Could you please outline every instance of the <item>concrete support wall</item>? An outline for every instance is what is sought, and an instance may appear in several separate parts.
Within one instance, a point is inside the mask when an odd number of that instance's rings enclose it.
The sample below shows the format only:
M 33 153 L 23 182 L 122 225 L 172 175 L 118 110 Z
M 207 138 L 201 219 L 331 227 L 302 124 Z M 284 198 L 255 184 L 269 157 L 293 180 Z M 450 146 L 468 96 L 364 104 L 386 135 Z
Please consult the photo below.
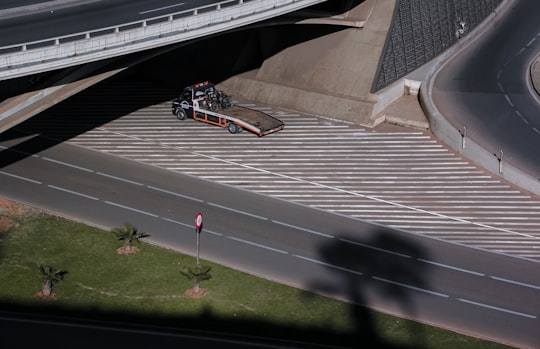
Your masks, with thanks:
M 220 87 L 229 93 L 249 99 L 315 114 L 330 116 L 359 123 L 368 123 L 377 97 L 370 94 L 370 90 L 391 22 L 396 0 L 378 0 L 364 2 L 358 6 L 371 6 L 366 11 L 370 14 L 364 28 L 348 28 L 290 47 L 267 59 L 258 70 L 236 76 L 221 83 Z
M 235 76 L 221 83 L 220 87 L 231 94 L 249 99 L 283 107 L 350 121 L 367 126 L 376 125 L 378 113 L 407 92 L 406 82 L 399 80 L 436 57 L 459 40 L 457 33 L 460 21 L 466 24 L 462 36 L 466 35 L 493 11 L 503 0 L 365 0 L 353 10 L 369 14 L 364 19 L 364 27 L 345 29 L 289 47 L 265 60 L 259 69 Z
M 502 0 L 400 0 L 398 5 L 381 59 L 379 68 L 370 92 L 374 93 L 393 83 L 436 57 L 458 41 L 459 36 L 464 37 L 495 10 Z M 463 33 L 459 35 L 460 21 L 464 24 Z

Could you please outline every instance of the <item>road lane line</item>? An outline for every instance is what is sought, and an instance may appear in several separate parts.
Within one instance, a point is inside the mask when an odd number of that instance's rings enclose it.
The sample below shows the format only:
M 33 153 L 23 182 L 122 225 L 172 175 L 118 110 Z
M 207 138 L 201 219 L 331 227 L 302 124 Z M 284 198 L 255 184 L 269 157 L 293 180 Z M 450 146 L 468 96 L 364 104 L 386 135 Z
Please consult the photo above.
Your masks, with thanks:
M 58 164 L 73 168 L 87 172 L 91 173 L 94 172 L 93 170 L 83 167 L 75 165 L 61 161 L 46 157 L 40 157 L 44 160 Z
M 187 199 L 198 202 L 200 202 L 201 203 L 205 201 L 194 197 L 193 197 L 181 194 L 171 191 L 157 187 L 147 185 L 146 187 L 150 189 L 158 191 L 169 194 L 175 196 Z
M 74 191 L 64 188 L 53 185 L 48 185 L 50 188 L 65 192 L 82 197 L 94 200 L 99 200 L 99 198 Z
M 417 259 L 418 261 L 433 265 L 462 272 L 467 273 L 478 276 L 484 276 L 485 274 L 478 272 L 473 271 L 445 264 L 432 261 L 424 259 L 418 258 Z
M 314 181 L 306 180 L 286 174 L 273 172 L 268 170 L 262 169 L 228 160 L 220 158 L 214 155 L 207 155 L 199 151 L 197 152 L 193 151 L 193 153 L 198 154 L 209 159 L 220 161 L 262 173 L 271 174 L 283 178 L 291 179 L 300 182 L 306 183 L 322 189 L 327 189 L 346 194 L 349 194 L 358 197 L 364 198 L 378 202 L 403 208 L 413 211 L 426 213 L 431 215 L 457 222 L 471 224 L 475 226 L 507 232 L 536 239 L 537 237 L 498 227 L 473 222 L 456 217 L 440 214 L 439 213 L 421 209 L 411 206 L 402 204 L 391 200 L 386 200 L 376 196 L 363 194 L 353 190 L 346 190 L 336 187 L 322 184 Z
M 109 201 L 104 201 L 105 203 L 128 210 L 136 212 L 147 215 L 153 217 L 159 217 L 158 215 L 145 211 L 141 210 L 131 207 L 127 206 L 117 203 Z
M 265 245 L 260 244 L 246 240 L 238 238 L 231 236 L 224 236 L 229 239 L 247 244 L 252 246 L 259 247 L 265 249 L 283 254 L 288 254 L 288 252 L 283 250 L 278 249 Z
M 159 218 L 168 222 L 183 226 L 186 227 L 191 228 L 195 227 L 191 224 L 189 224 L 172 219 L 164 217 L 161 217 Z M 216 232 L 209 230 L 204 230 L 203 228 L 203 232 L 206 233 L 222 237 L 224 236 L 224 234 Z
M 277 224 L 292 228 L 298 230 L 303 231 L 316 235 L 328 238 L 335 238 L 335 236 L 323 233 L 305 228 L 304 228 L 290 224 L 275 220 L 272 220 L 272 222 Z
M 268 220 L 268 218 L 260 216 L 250 213 L 244 211 L 238 210 L 224 206 L 220 205 L 210 202 L 207 203 L 207 204 L 212 206 L 220 208 L 226 210 L 241 214 L 245 215 L 259 219 L 264 220 Z
M 322 184 L 330 189 L 334 186 L 340 187 L 339 181 L 332 180 L 334 174 L 327 170 L 332 165 L 319 165 L 318 159 L 323 156 L 315 152 L 318 140 L 324 132 L 314 127 L 300 132 L 302 122 L 308 122 L 314 126 L 322 124 L 319 118 L 303 118 L 297 122 L 291 117 L 285 120 L 300 126 L 286 134 L 278 134 L 278 138 L 284 136 L 286 143 L 269 146 L 274 139 L 265 139 L 253 141 L 247 137 L 241 141 L 228 138 L 220 133 L 198 127 L 194 124 L 186 124 L 188 128 L 181 132 L 176 127 L 167 127 L 168 118 L 160 116 L 157 120 L 153 117 L 153 123 L 146 132 L 143 122 L 156 113 L 151 108 L 132 114 L 127 118 L 110 123 L 110 132 L 107 128 L 109 124 L 104 124 L 102 131 L 120 134 L 122 127 L 126 126 L 128 133 L 138 134 L 144 142 L 136 142 L 140 146 L 147 143 L 156 144 L 161 147 L 176 149 L 176 151 L 157 152 L 159 157 L 145 149 L 139 155 L 129 148 L 129 154 L 138 160 L 142 158 L 146 162 L 153 162 L 156 158 L 161 166 L 169 167 L 174 160 L 178 162 L 176 169 L 182 170 L 186 165 L 198 175 L 205 178 L 210 173 L 217 173 L 208 170 L 209 166 L 213 168 L 214 164 L 212 160 L 205 168 L 203 161 L 209 158 L 244 167 L 246 171 L 233 171 L 242 175 L 241 179 L 223 180 L 224 174 L 210 177 L 217 178 L 219 182 L 228 182 L 237 183 L 244 188 L 257 179 L 249 170 L 253 167 L 262 167 L 267 170 L 266 174 L 259 170 L 255 171 L 262 174 L 268 179 L 275 175 L 269 168 L 275 168 L 285 176 L 287 183 L 299 181 L 319 182 L 328 177 Z M 348 183 L 359 185 L 366 183 L 375 184 L 379 188 L 387 182 L 382 182 L 378 185 L 376 180 L 371 178 L 377 174 L 381 177 L 390 178 L 397 182 L 398 179 L 413 176 L 403 171 L 392 173 L 392 177 L 388 175 L 388 166 L 382 161 L 393 162 L 397 161 L 398 169 L 404 166 L 424 167 L 424 160 L 432 159 L 439 166 L 447 166 L 452 154 L 430 151 L 417 147 L 412 161 L 408 161 L 410 154 L 388 146 L 394 144 L 402 144 L 401 140 L 405 137 L 404 145 L 412 142 L 416 145 L 428 144 L 423 139 L 431 139 L 420 132 L 412 134 L 408 132 L 376 133 L 370 133 L 365 129 L 353 129 L 349 130 L 337 129 L 330 133 L 326 134 L 330 146 L 324 146 L 324 156 L 328 156 L 330 160 L 342 163 L 346 159 L 352 162 L 362 161 L 367 168 L 359 173 L 354 169 L 363 168 L 358 165 L 351 169 L 347 166 L 336 175 Z M 463 200 L 446 200 L 463 195 L 465 201 L 473 204 L 484 199 L 494 203 L 497 198 L 502 198 L 501 202 L 511 199 L 513 203 L 516 199 L 531 200 L 531 198 L 519 195 L 513 195 L 508 191 L 500 190 L 483 194 L 485 191 L 476 190 L 472 193 L 463 191 L 458 193 L 448 190 L 444 190 L 424 192 L 414 183 L 409 183 L 417 190 L 399 191 L 392 186 L 380 194 L 369 188 L 357 190 L 359 194 L 365 194 L 367 201 L 373 196 L 406 205 L 416 206 L 416 202 L 411 199 L 421 192 L 424 198 L 447 202 L 451 205 L 462 202 Z M 456 226 L 438 222 L 413 224 L 407 223 L 402 224 L 398 227 L 417 227 L 421 234 L 442 234 L 450 240 L 454 239 L 447 230 L 455 231 L 459 234 L 463 229 L 467 232 L 479 228 L 481 234 L 487 234 L 487 224 L 494 224 L 494 229 L 499 231 L 503 228 L 507 228 L 506 232 L 535 233 L 534 227 L 527 227 L 517 226 L 520 222 L 511 221 L 516 227 L 507 225 L 503 226 L 499 225 L 490 218 L 482 222 L 485 226 L 478 227 L 471 220 L 471 226 L 461 227 L 472 218 L 461 210 L 456 212 L 438 209 L 426 205 L 418 208 L 427 212 L 435 211 L 444 216 L 451 216 L 458 217 L 462 221 Z M 305 173 L 298 171 L 287 171 L 275 164 L 277 157 L 271 157 L 269 162 L 265 163 L 260 160 L 260 154 L 252 147 L 257 147 L 264 142 L 262 151 L 266 154 L 272 154 L 271 148 L 275 148 L 285 155 L 285 162 L 292 163 L 298 161 L 308 163 L 311 172 Z M 269 193 L 282 197 L 291 198 L 310 205 L 315 198 L 320 199 L 333 198 L 334 195 L 318 195 L 308 188 L 290 192 L 286 189 L 287 194 L 279 194 L 277 190 Z M 114 147 L 125 138 L 137 139 L 126 135 L 119 137 L 103 135 L 99 129 L 89 135 L 80 137 L 85 143 L 89 143 L 93 140 L 100 142 L 97 148 Z M 426 177 L 439 180 L 440 175 L 445 175 L 444 178 L 478 178 L 482 171 L 446 171 L 438 170 L 437 173 L 428 172 L 421 174 L 418 170 L 413 173 Z M 211 142 L 213 146 L 225 141 L 229 143 L 238 154 L 225 151 L 206 153 L 199 148 L 204 144 L 202 136 L 192 134 L 195 129 L 207 136 L 212 135 Z M 373 143 L 382 144 L 384 151 L 378 154 L 376 149 L 367 149 L 368 154 L 347 152 L 345 148 L 363 147 Z M 364 210 L 360 209 L 354 209 L 352 216 L 362 219 Z M 504 73 L 501 69 L 497 76 L 498 86 L 503 92 L 505 87 L 499 81 Z M 354 193 L 355 187 L 348 185 L 340 188 L 349 192 L 342 196 Z M 160 113 L 169 107 L 164 102 L 155 107 Z M 374 173 L 367 169 L 371 164 L 376 165 Z M 276 189 L 270 182 L 266 187 Z M 377 212 L 369 217 L 380 217 Z M 243 151 L 247 143 L 249 152 Z M 496 235 L 497 240 L 507 238 Z M 348 141 L 351 136 L 355 137 L 355 141 Z M 228 171 L 228 168 L 218 171 L 222 173 Z M 340 195 L 335 195 L 338 200 L 342 200 Z M 163 135 L 165 129 L 172 130 Z M 310 157 L 306 156 L 304 150 L 308 151 Z M 286 187 L 280 183 L 278 189 Z M 425 216 L 421 216 L 422 221 L 426 222 Z M 289 148 L 295 148 L 296 152 L 290 151 Z M 456 165 L 463 166 L 462 160 Z M 333 207 L 328 206 L 330 213 Z M 478 186 L 478 182 L 470 182 Z M 371 179 L 364 183 L 365 178 Z M 258 191 L 259 187 L 252 185 Z M 411 219 L 417 219 L 415 214 Z M 399 198 L 391 195 L 395 193 Z M 442 228 L 439 224 L 446 224 Z M 200 169 L 207 168 L 206 172 Z M 317 172 L 317 176 L 312 175 Z M 358 199 L 358 195 L 353 194 Z M 493 178 L 488 176 L 482 177 Z
M 529 123 L 529 121 L 518 111 L 520 110 L 515 110 L 515 114 L 519 117 L 520 117 L 523 122 L 528 125 Z
M 0 171 L 0 173 L 4 174 L 4 175 L 16 178 L 22 180 L 30 182 L 36 184 L 43 184 L 42 182 L 25 177 L 20 176 L 9 173 L 4 171 Z
M 519 312 L 511 310 L 504 308 L 497 307 L 490 305 L 469 300 L 461 298 L 458 298 L 459 301 L 470 304 L 479 306 L 481 307 L 490 309 L 507 313 L 524 317 L 532 319 L 536 319 L 538 317 L 537 316 Z
M 186 3 L 180 3 L 168 6 L 152 9 L 140 12 L 139 13 L 140 15 L 149 14 L 147 13 L 157 12 L 159 11 L 168 9 L 181 6 L 185 4 Z
M 321 265 L 331 268 L 339 270 L 358 275 L 363 275 L 363 273 L 350 269 L 331 264 L 317 260 L 310 258 L 298 255 L 293 255 L 293 256 L 303 260 L 315 263 Z
M 225 236 L 224 234 L 216 232 L 211 230 L 203 229 L 202 232 L 204 232 L 206 234 L 210 234 L 215 235 L 221 237 Z
M 494 276 L 490 276 L 490 278 L 500 281 L 517 285 L 521 286 L 535 289 L 540 290 L 540 286 L 524 283 L 512 280 Z
M 34 157 L 39 158 L 39 156 L 35 154 L 29 153 L 31 152 L 27 152 L 17 149 L 13 149 L 14 146 L 18 146 L 16 145 L 13 146 L 8 148 L 9 147 L 2 146 L 2 148 L 6 151 L 12 152 L 28 156 L 30 156 Z
M 383 278 L 374 276 L 371 277 L 374 279 L 383 282 L 395 285 L 414 290 L 445 298 L 449 298 L 449 296 L 445 294 L 439 292 L 433 291 L 427 289 L 421 288 L 414 286 L 398 282 Z
M 180 225 L 187 227 L 193 227 L 193 225 L 188 224 L 178 221 L 168 218 L 164 217 L 163 217 L 160 218 L 162 219 L 169 222 Z
M 406 258 L 412 258 L 411 256 L 393 251 L 369 245 L 355 241 L 349 240 L 344 238 L 340 238 L 340 240 L 347 243 L 356 245 L 375 250 L 382 252 L 391 254 Z
M 96 172 L 96 174 L 109 178 L 124 182 L 140 186 L 143 186 L 143 184 L 135 181 L 133 181 L 119 177 L 108 174 L 101 172 Z
M 509 96 L 507 95 L 509 94 L 504 94 L 505 99 L 506 99 L 508 104 L 512 107 L 514 107 L 514 105 L 511 100 Z

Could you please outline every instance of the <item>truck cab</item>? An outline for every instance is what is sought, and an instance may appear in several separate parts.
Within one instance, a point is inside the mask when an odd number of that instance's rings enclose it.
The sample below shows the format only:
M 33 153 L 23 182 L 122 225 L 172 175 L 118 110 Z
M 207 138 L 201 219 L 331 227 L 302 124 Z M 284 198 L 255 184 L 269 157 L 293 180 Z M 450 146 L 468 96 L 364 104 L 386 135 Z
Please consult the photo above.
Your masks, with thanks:
M 225 109 L 232 106 L 229 96 L 216 89 L 214 84 L 207 81 L 206 82 L 194 84 L 184 88 L 180 96 L 175 99 L 172 104 L 172 113 L 177 116 L 178 119 L 183 120 L 189 117 L 196 119 L 204 117 L 203 113 L 195 109 L 208 109 L 215 112 L 218 109 Z M 194 108 L 194 104 L 198 106 L 200 108 Z

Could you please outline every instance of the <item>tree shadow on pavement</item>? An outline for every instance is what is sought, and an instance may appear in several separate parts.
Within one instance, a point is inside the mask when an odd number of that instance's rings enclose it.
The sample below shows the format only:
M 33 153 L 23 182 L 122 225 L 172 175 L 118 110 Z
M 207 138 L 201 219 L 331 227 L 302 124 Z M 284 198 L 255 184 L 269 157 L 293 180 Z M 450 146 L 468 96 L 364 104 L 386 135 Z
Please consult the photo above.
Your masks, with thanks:
M 397 314 L 406 318 L 415 319 L 418 306 L 412 296 L 413 289 L 429 289 L 428 277 L 429 269 L 427 264 L 418 262 L 418 259 L 429 259 L 427 251 L 411 239 L 394 232 L 380 228 L 366 238 L 367 234 L 349 233 L 338 234 L 338 238 L 320 246 L 318 258 L 324 263 L 332 276 L 330 282 L 319 279 L 310 282 L 308 288 L 314 292 L 344 299 L 351 303 L 351 311 L 356 322 L 357 342 L 353 347 L 362 347 L 366 342 L 371 344 L 367 347 L 388 348 L 425 348 L 425 337 L 420 324 L 413 321 L 407 322 L 410 326 L 406 331 L 407 343 L 391 343 L 383 333 L 385 329 L 377 328 L 376 321 L 373 317 L 373 308 Z
M 399 311 L 414 318 L 417 306 L 410 296 L 410 291 L 397 283 L 406 284 L 421 288 L 429 287 L 426 277 L 428 270 L 408 257 L 428 258 L 426 251 L 409 239 L 379 229 L 369 239 L 359 239 L 343 233 L 340 240 L 322 245 L 320 249 L 320 257 L 330 268 L 330 282 L 322 275 L 308 285 L 311 291 L 302 292 L 301 296 L 307 305 L 312 307 L 313 292 L 347 300 L 349 316 L 354 322 L 352 328 L 341 332 L 325 327 L 307 327 L 291 324 L 281 324 L 259 318 L 246 318 L 222 317 L 208 308 L 198 315 L 187 316 L 140 313 L 134 308 L 111 311 L 99 309 L 67 307 L 55 302 L 19 304 L 0 301 L 0 330 L 3 342 L 11 346 L 29 344 L 36 338 L 48 338 L 41 347 L 48 348 L 60 345 L 67 347 L 94 348 L 104 343 L 122 345 L 133 349 L 150 347 L 165 348 L 197 346 L 227 348 L 344 348 L 421 349 L 427 347 L 421 325 L 413 322 L 400 321 L 402 328 L 402 323 L 410 323 L 409 327 L 398 331 L 407 333 L 397 339 L 384 328 L 380 328 L 377 314 L 367 306 L 373 306 L 375 301 L 395 305 Z

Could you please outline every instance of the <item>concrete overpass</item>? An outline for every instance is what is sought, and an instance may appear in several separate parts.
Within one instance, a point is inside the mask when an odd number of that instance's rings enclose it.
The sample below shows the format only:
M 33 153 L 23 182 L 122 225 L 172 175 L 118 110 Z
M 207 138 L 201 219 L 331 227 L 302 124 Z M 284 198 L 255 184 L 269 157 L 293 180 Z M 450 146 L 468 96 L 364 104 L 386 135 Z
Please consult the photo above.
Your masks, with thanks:
M 42 88 L 33 88 L 23 93 L 9 97 L 0 104 L 0 132 L 4 131 L 62 100 L 137 63 L 171 49 L 179 44 L 229 30 L 242 27 L 299 10 L 326 0 L 225 0 L 159 16 L 103 28 L 40 40 L 0 47 L 0 80 L 14 79 L 23 76 L 64 69 L 47 80 Z M 48 11 L 90 1 L 72 0 L 56 0 L 29 6 L 18 7 L 0 11 L 0 19 L 21 16 L 33 11 Z M 122 57 L 121 63 L 110 64 Z
M 418 81 L 402 80 L 406 75 L 434 58 L 457 41 L 456 31 L 460 21 L 467 21 L 466 31 L 470 31 L 496 8 L 502 0 L 486 0 L 480 5 L 473 0 L 462 1 L 380 0 L 349 0 L 334 4 L 334 13 L 318 13 L 297 11 L 323 0 L 227 0 L 184 11 L 92 31 L 0 48 L 0 80 L 61 68 L 40 87 L 33 86 L 29 90 L 6 99 L 0 105 L 0 131 L 5 130 L 69 96 L 130 66 L 195 39 L 239 28 L 280 25 L 285 23 L 338 25 L 342 30 L 287 48 L 264 61 L 261 67 L 223 81 L 219 86 L 234 95 L 297 110 L 326 115 L 370 126 L 384 121 L 383 109 L 405 93 L 417 94 L 419 86 Z M 47 3 L 64 3 L 78 0 L 57 0 Z

